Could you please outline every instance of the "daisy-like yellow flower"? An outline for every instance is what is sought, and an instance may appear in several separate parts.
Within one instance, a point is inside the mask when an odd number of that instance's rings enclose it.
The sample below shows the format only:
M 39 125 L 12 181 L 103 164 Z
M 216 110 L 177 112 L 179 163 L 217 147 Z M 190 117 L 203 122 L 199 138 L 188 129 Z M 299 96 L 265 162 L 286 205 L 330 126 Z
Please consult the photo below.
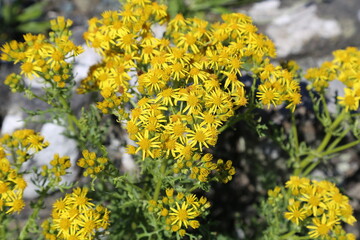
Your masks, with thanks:
M 6 207 L 10 207 L 6 212 L 6 214 L 15 213 L 13 212 L 19 213 L 25 207 L 25 203 L 22 197 L 22 192 L 20 191 L 16 191 L 7 191 L 2 198 L 6 200 L 5 205 Z
M 211 141 L 212 140 L 211 133 L 209 130 L 209 128 L 202 127 L 202 126 L 198 124 L 194 124 L 193 129 L 195 130 L 189 130 L 187 134 L 187 140 L 191 146 L 199 146 L 199 150 L 202 151 L 203 146 L 204 147 L 208 148 Z
M 201 99 L 194 93 L 190 93 L 192 92 L 183 95 L 183 100 L 186 101 L 186 105 L 184 109 L 183 108 L 183 113 L 191 114 L 195 113 L 199 111 L 201 111 L 202 107 L 201 103 Z
M 305 191 L 300 199 L 302 201 L 307 204 L 303 207 L 309 209 L 310 213 L 314 215 L 315 217 L 319 215 L 318 214 L 319 209 L 325 210 L 328 207 L 324 204 L 323 199 L 323 195 L 317 193 L 317 188 L 312 186 L 308 186 L 305 190 Z
M 172 220 L 171 224 L 174 225 L 178 226 L 180 228 L 183 226 L 188 227 L 190 223 L 190 219 L 191 220 L 195 218 L 199 215 L 199 213 L 194 207 L 190 206 L 187 202 L 183 202 L 181 206 L 176 202 L 176 208 L 170 208 L 171 212 L 170 210 L 169 216 L 171 216 L 171 220 Z
M 321 238 L 323 239 L 324 238 L 328 236 L 334 225 L 335 221 L 329 221 L 324 213 L 321 218 L 313 218 L 313 225 L 310 225 L 306 227 L 312 231 L 309 232 L 309 236 L 314 239 Z
M 32 61 L 26 61 L 20 66 L 21 70 L 20 74 L 24 75 L 25 76 L 30 79 L 32 79 L 35 77 L 33 76 L 39 77 L 39 72 L 41 72 L 41 69 L 38 65 L 37 67 L 37 63 Z
M 188 20 L 186 20 L 182 14 L 177 14 L 168 24 L 168 28 L 167 28 L 169 32 L 178 32 L 180 30 L 184 29 L 188 22 Z
M 46 148 L 49 144 L 49 143 L 44 141 L 44 137 L 36 134 L 37 135 L 31 135 L 26 138 L 25 143 L 28 144 L 28 148 L 34 150 L 36 153 L 44 148 Z
M 144 133 L 138 133 L 136 136 L 136 143 L 138 144 L 138 148 L 136 149 L 136 153 L 140 151 L 142 152 L 142 159 L 145 159 L 145 157 L 149 156 L 153 158 L 154 158 L 154 154 L 153 150 L 160 147 L 160 142 L 159 142 L 156 140 L 160 137 L 159 136 L 155 136 L 151 138 L 150 139 L 149 133 L 148 131 L 144 131 Z
M 278 100 L 280 95 L 278 92 L 271 88 L 267 87 L 263 84 L 259 86 L 259 91 L 256 96 L 258 97 L 261 102 L 269 108 L 270 108 L 270 104 L 277 105 L 276 103 Z
M 291 179 L 286 182 L 286 187 L 291 189 L 293 195 L 297 195 L 299 194 L 299 190 L 301 187 L 309 185 L 310 183 L 309 179 L 305 178 L 301 178 L 298 176 L 292 176 L 289 178 Z
M 90 238 L 95 235 L 97 229 L 101 222 L 101 218 L 100 214 L 96 213 L 96 211 L 92 209 L 90 209 L 80 215 L 79 216 L 76 220 L 76 224 L 80 227 L 79 234 L 81 234 L 86 240 L 86 238 Z
M 285 212 L 284 215 L 285 218 L 292 221 L 293 222 L 298 225 L 299 225 L 299 222 L 305 219 L 307 211 L 304 209 L 300 207 L 300 202 L 297 201 L 290 205 L 288 207 L 289 212 Z
M 71 194 L 70 193 L 69 198 L 68 200 L 70 204 L 82 211 L 92 207 L 95 205 L 91 202 L 90 201 L 91 199 L 86 196 L 88 192 L 88 189 L 86 188 L 75 188 Z
M 353 90 L 348 88 L 345 88 L 344 91 L 345 91 L 344 96 L 339 96 L 338 99 L 339 100 L 339 104 L 344 106 L 346 111 L 353 110 L 357 110 L 359 107 L 360 100 L 360 96 L 357 96 Z

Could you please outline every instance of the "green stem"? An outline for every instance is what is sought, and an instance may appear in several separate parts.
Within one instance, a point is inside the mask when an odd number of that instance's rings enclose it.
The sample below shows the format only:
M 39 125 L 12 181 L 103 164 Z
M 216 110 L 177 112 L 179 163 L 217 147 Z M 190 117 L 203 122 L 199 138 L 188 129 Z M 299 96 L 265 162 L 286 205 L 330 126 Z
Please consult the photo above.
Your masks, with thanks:
M 227 129 L 228 128 L 232 126 L 236 123 L 243 119 L 243 115 L 241 114 L 236 115 L 233 119 L 231 119 L 224 124 L 226 125 L 223 125 L 219 130 L 218 129 L 219 133 L 221 133 Z
M 25 225 L 22 229 L 19 236 L 19 240 L 25 240 L 27 237 L 28 232 L 29 234 L 29 230 L 30 226 L 37 226 L 36 219 L 38 217 L 40 210 L 42 207 L 44 203 L 44 199 L 45 199 L 48 188 L 46 188 L 41 191 L 39 199 L 37 201 L 32 213 L 28 219 Z
M 328 151 L 336 147 L 341 140 L 349 133 L 350 129 L 351 128 L 345 128 L 343 132 L 334 140 L 326 150 L 327 151 Z
M 322 153 L 321 156 L 322 157 L 339 152 L 352 147 L 360 143 L 360 138 L 359 140 L 352 142 L 336 148 L 335 149 L 331 149 Z M 309 166 L 307 167 L 303 173 L 304 176 L 307 176 L 318 164 L 318 162 L 314 162 Z
M 299 144 L 297 128 L 296 126 L 295 115 L 296 114 L 292 113 L 291 118 L 292 122 L 291 131 L 292 135 L 291 138 L 295 151 L 294 155 L 293 153 L 295 160 L 295 167 L 299 167 L 300 163 L 300 159 L 298 155 L 299 151 Z
M 6 231 L 5 226 L 6 228 L 5 219 L 6 217 L 4 212 L 3 212 L 1 213 L 0 214 L 0 223 L 1 221 L 0 228 L 0 239 L 6 239 Z
M 53 104 L 48 102 L 46 99 L 36 94 L 30 90 L 33 97 L 34 97 L 40 100 L 53 106 Z
M 71 110 L 69 104 L 65 98 L 59 94 L 58 97 L 60 102 L 62 106 L 68 113 L 72 111 Z
M 328 110 L 327 103 L 325 97 L 324 90 L 320 95 L 321 100 L 323 104 L 323 108 L 326 116 L 329 120 L 330 118 L 330 114 Z
M 292 237 L 296 232 L 297 231 L 293 231 L 289 232 L 281 236 L 279 236 L 279 239 L 289 239 L 289 237 Z
M 322 153 L 321 156 L 324 156 L 339 152 L 352 147 L 358 145 L 356 144 L 360 144 L 360 139 L 355 141 L 354 141 L 338 147 L 336 148 L 330 149 Z
M 320 162 L 312 162 L 310 166 L 309 166 L 304 170 L 302 174 L 303 176 L 307 176 L 319 163 Z
M 294 175 L 298 176 L 313 160 L 314 158 L 324 156 L 322 152 L 326 147 L 331 139 L 333 132 L 344 119 L 346 117 L 346 113 L 347 113 L 344 108 L 340 114 L 339 114 L 335 120 L 326 131 L 326 134 L 322 141 L 316 150 L 311 152 L 306 158 L 301 161 L 300 166 L 299 168 L 295 169 L 294 174 Z M 310 168 L 312 168 L 316 167 L 319 162 L 314 162 Z M 309 173 L 309 170 L 306 170 L 307 173 Z
M 164 158 L 163 159 L 161 163 L 160 172 L 161 176 L 159 176 L 159 179 L 157 183 L 156 184 L 155 188 L 154 197 L 153 199 L 156 203 L 157 201 L 158 200 L 161 188 L 162 182 L 163 179 L 166 171 L 168 159 Z
M 329 128 L 322 142 L 319 147 L 318 147 L 316 151 L 319 153 L 324 150 L 327 145 L 329 142 L 333 134 L 333 132 L 336 128 L 342 122 L 346 115 L 346 111 L 344 109 L 340 114 L 335 120 Z

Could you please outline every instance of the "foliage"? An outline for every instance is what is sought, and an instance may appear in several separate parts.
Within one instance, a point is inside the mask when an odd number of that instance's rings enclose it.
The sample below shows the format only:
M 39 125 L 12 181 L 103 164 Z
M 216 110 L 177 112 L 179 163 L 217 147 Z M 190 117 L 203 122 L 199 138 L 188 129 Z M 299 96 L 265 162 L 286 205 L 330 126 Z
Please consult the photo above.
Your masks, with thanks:
M 47 110 L 29 112 L 28 122 L 40 117 L 44 121 L 51 121 L 66 127 L 66 135 L 76 140 L 83 156 L 77 160 L 77 166 L 82 169 L 82 178 L 69 185 L 60 180 L 70 169 L 69 157 L 56 155 L 40 170 L 22 168 L 24 163 L 34 158 L 34 154 L 49 145 L 44 138 L 32 130 L 20 130 L 1 138 L 0 201 L 2 225 L 0 230 L 1 238 L 27 239 L 33 237 L 48 239 L 218 239 L 227 237 L 215 232 L 205 220 L 211 210 L 211 203 L 205 195 L 215 184 L 228 184 L 236 173 L 234 162 L 212 152 L 220 135 L 240 121 L 245 122 L 250 129 L 261 137 L 274 139 L 287 155 L 288 159 L 282 163 L 287 169 L 288 182 L 269 191 L 267 200 L 262 202 L 260 214 L 268 222 L 263 234 L 263 239 L 339 239 L 353 239 L 354 235 L 345 233 L 341 226 L 342 221 L 351 224 L 356 221 L 347 197 L 331 182 L 310 180 L 311 172 L 330 156 L 359 144 L 358 115 L 360 96 L 360 51 L 352 47 L 334 52 L 334 60 L 308 71 L 304 76 L 312 83 L 308 86 L 314 111 L 325 132 L 319 143 L 309 144 L 299 138 L 295 112 L 302 99 L 299 67 L 293 62 L 277 66 L 271 62 L 276 56 L 274 45 L 268 37 L 258 32 L 250 17 L 239 13 L 222 14 L 222 22 L 210 23 L 197 17 L 187 18 L 179 14 L 170 19 L 165 5 L 147 0 L 125 2 L 121 11 L 106 11 L 98 18 L 90 18 L 88 31 L 84 35 L 85 42 L 102 56 L 102 61 L 90 68 L 88 76 L 77 86 L 73 76 L 73 59 L 84 50 L 71 41 L 71 21 L 62 17 L 52 20 L 50 36 L 26 34 L 23 42 L 12 41 L 2 46 L 1 60 L 19 63 L 22 72 L 10 74 L 4 81 L 14 92 L 22 92 L 31 99 L 36 98 L 48 104 Z M 105 120 L 108 115 L 115 117 L 119 125 L 124 127 L 129 140 L 125 150 L 134 158 L 139 170 L 135 173 L 119 171 L 117 159 L 111 159 L 104 144 L 104 137 L 107 133 Z M 30 207 L 34 210 L 17 237 L 7 230 L 14 212 L 19 212 L 26 206 L 22 196 L 26 183 L 22 176 L 29 172 L 33 173 L 33 181 L 38 187 L 39 198 Z M 273 130 L 274 123 L 262 120 L 258 111 L 285 110 L 291 119 L 290 128 L 277 131 Z M 337 96 L 336 112 L 329 112 L 325 95 L 329 82 L 336 79 L 344 83 L 344 96 Z M 39 227 L 39 212 L 48 196 L 57 189 L 68 193 L 53 203 L 51 214 Z M 71 99 L 74 94 L 93 94 L 97 98 L 78 115 L 72 111 Z M 42 94 L 34 93 L 24 78 L 35 79 L 44 84 Z M 162 36 L 155 36 L 153 28 L 156 24 L 165 27 Z M 351 133 L 354 139 L 346 144 L 342 140 Z
M 43 15 L 44 9 L 47 4 L 45 0 L 32 3 L 30 1 L 26 2 L 19 0 L 12 0 L 8 1 L 4 0 L 0 0 L 0 43 L 14 39 L 20 39 L 23 34 L 28 32 L 35 33 L 39 33 L 44 32 L 49 29 L 49 25 L 47 21 L 39 21 L 39 18 Z
M 169 5 L 168 11 L 171 17 L 175 16 L 176 14 L 180 13 L 187 17 L 195 16 L 201 18 L 206 18 L 208 13 L 219 14 L 229 13 L 229 9 L 235 6 L 239 6 L 258 1 L 256 0 L 206 0 L 208 1 L 202 0 L 185 1 L 181 0 L 166 0 L 168 7 Z

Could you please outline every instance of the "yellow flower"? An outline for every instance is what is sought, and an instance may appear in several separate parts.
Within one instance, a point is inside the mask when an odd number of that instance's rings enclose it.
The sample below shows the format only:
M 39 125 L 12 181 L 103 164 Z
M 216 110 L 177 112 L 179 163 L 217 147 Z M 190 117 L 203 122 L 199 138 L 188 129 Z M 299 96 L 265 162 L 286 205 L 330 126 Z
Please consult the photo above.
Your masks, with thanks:
M 8 188 L 9 182 L 5 182 L 0 180 L 0 194 L 3 194 L 5 193 L 10 189 Z
M 94 204 L 89 201 L 92 200 L 86 197 L 88 190 L 87 188 L 75 188 L 72 193 L 68 196 L 69 198 L 68 200 L 70 204 L 82 211 L 84 211 L 94 206 Z
M 259 91 L 256 96 L 257 96 L 264 105 L 267 105 L 268 109 L 270 106 L 270 104 L 277 105 L 277 102 L 279 98 L 280 94 L 273 89 L 265 86 L 266 85 L 262 84 L 259 87 Z
M 62 237 L 63 238 L 68 239 L 68 238 L 70 234 L 71 229 L 74 229 L 74 227 L 76 231 L 77 229 L 75 224 L 72 224 L 72 222 L 69 218 L 65 217 L 59 217 L 61 218 L 54 219 L 53 222 L 53 227 L 58 230 L 58 235 Z
M 41 68 L 35 64 L 37 62 L 27 61 L 20 66 L 21 70 L 21 74 L 29 78 L 30 79 L 32 79 L 34 76 L 39 77 L 39 73 L 41 70 Z
M 293 204 L 288 206 L 288 208 L 289 212 L 285 212 L 284 216 L 285 216 L 286 219 L 290 220 L 298 225 L 299 225 L 299 221 L 303 221 L 305 219 L 307 211 L 305 209 L 301 208 L 300 207 L 300 202 L 294 202 Z
M 286 182 L 286 188 L 290 188 L 292 190 L 292 194 L 294 195 L 298 195 L 299 193 L 299 189 L 303 187 L 308 186 L 310 183 L 309 179 L 305 178 L 301 178 L 297 176 L 292 176 L 289 178 L 291 179 Z
M 80 228 L 79 233 L 84 239 L 89 238 L 91 238 L 94 234 L 95 236 L 96 231 L 99 226 L 101 222 L 100 214 L 96 213 L 93 209 L 91 209 L 79 215 L 79 217 L 74 221 L 78 226 Z
M 310 225 L 306 227 L 312 231 L 308 232 L 310 237 L 315 239 L 320 237 L 323 238 L 327 236 L 328 236 L 334 225 L 334 221 L 328 221 L 328 220 L 325 214 L 323 214 L 321 220 L 318 218 L 313 218 L 313 225 Z
M 143 161 L 147 156 L 154 158 L 153 148 L 159 148 L 160 146 L 160 142 L 156 141 L 159 137 L 160 136 L 155 136 L 151 138 L 149 137 L 149 133 L 150 132 L 146 131 L 143 133 L 138 133 L 136 136 L 136 143 L 139 145 L 137 149 L 136 148 L 136 153 L 140 151 L 142 151 L 142 157 Z
M 339 102 L 339 104 L 345 106 L 345 110 L 347 111 L 352 110 L 356 110 L 359 108 L 360 96 L 357 96 L 353 90 L 348 88 L 346 88 L 344 89 L 345 93 L 343 97 L 339 96 L 338 98 Z
M 184 18 L 182 14 L 177 14 L 168 24 L 167 30 L 170 32 L 178 32 L 179 30 L 183 30 L 186 25 L 187 25 L 188 21 Z
M 309 211 L 312 215 L 317 216 L 318 216 L 318 210 L 322 208 L 322 210 L 328 209 L 327 208 L 327 207 L 323 202 L 323 196 L 317 193 L 317 188 L 313 186 L 308 186 L 304 193 L 302 193 L 302 197 L 298 199 L 306 203 L 304 206 L 305 209 L 309 209 Z
M 44 137 L 39 135 L 31 135 L 26 138 L 25 143 L 29 145 L 28 147 L 29 149 L 33 149 L 36 153 L 44 148 L 46 148 L 49 144 L 48 142 L 44 142 Z
M 6 214 L 14 213 L 15 212 L 20 213 L 21 210 L 25 207 L 25 203 L 22 198 L 22 192 L 18 191 L 14 190 L 16 191 L 10 191 L 6 192 L 5 196 L 1 198 L 5 199 L 5 205 L 6 207 L 10 207 L 6 212 Z
M 223 91 L 219 88 L 217 88 L 212 91 L 206 94 L 205 99 L 205 106 L 209 109 L 209 113 L 214 114 L 218 114 L 227 112 L 228 110 L 232 108 L 232 104 L 230 100 L 230 96 Z
M 191 93 L 183 94 L 183 100 L 186 101 L 186 106 L 183 110 L 182 112 L 185 113 L 186 111 L 188 115 L 196 113 L 202 109 L 201 103 L 201 99 L 195 93 L 189 92 Z
M 212 140 L 211 133 L 209 130 L 209 128 L 202 127 L 202 126 L 198 124 L 194 124 L 193 127 L 194 130 L 189 130 L 186 137 L 190 145 L 194 147 L 195 145 L 199 146 L 199 150 L 202 151 L 203 146 L 207 148 L 208 148 L 211 141 Z
M 171 225 L 177 225 L 180 229 L 183 225 L 187 228 L 189 225 L 191 220 L 195 218 L 199 215 L 198 211 L 191 206 L 190 206 L 185 202 L 183 202 L 181 206 L 176 202 L 176 208 L 170 208 L 170 210 L 169 217 L 170 215 L 172 220 Z

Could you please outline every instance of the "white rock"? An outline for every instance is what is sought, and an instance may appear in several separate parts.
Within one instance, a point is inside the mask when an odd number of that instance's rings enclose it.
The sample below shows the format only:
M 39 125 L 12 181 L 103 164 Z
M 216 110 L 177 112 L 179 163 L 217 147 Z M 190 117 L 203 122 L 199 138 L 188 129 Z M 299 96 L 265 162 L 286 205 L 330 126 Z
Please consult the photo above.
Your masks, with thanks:
M 120 148 L 120 152 L 122 156 L 121 162 L 122 164 L 123 170 L 128 173 L 135 173 L 139 170 L 137 165 L 136 165 L 135 161 L 131 155 L 127 153 L 126 154 L 125 148 Z
M 75 63 L 73 71 L 74 73 L 74 78 L 77 82 L 81 80 L 87 76 L 90 67 L 95 64 L 101 62 L 102 57 L 96 52 L 94 48 L 89 47 L 85 44 L 82 45 L 84 52 L 79 55 L 75 58 Z
M 332 113 L 336 113 L 338 105 L 336 103 L 336 96 L 344 96 L 344 90 L 345 86 L 341 81 L 335 80 L 329 82 L 329 87 L 326 95 L 329 100 L 328 104 L 328 108 L 331 114 Z
M 281 3 L 280 0 L 269 0 L 267 1 L 263 1 L 258 3 L 254 3 L 251 9 L 249 10 L 248 15 L 253 18 L 256 22 L 261 24 L 266 23 L 270 21 L 280 14 L 280 12 L 279 8 Z
M 13 113 L 8 113 L 3 120 L 2 126 L 1 129 L 1 134 L 9 134 L 15 131 L 15 130 L 23 128 L 25 124 L 24 121 L 23 117 L 20 111 L 13 111 Z
M 255 23 L 269 22 L 265 32 L 274 42 L 277 49 L 277 53 L 279 57 L 285 57 L 291 54 L 295 54 L 300 53 L 307 43 L 316 37 L 325 38 L 332 38 L 338 36 L 342 33 L 340 25 L 338 21 L 329 19 L 321 19 L 316 15 L 317 9 L 317 5 L 306 6 L 302 4 L 297 4 L 288 8 L 279 8 L 280 5 L 278 1 L 272 0 L 256 4 L 255 3 L 253 8 L 249 10 L 248 14 L 253 17 Z M 267 6 L 270 10 L 265 9 Z
M 164 25 L 154 24 L 151 28 L 154 33 L 155 37 L 159 39 L 161 39 L 166 30 L 166 26 Z
M 34 166 L 40 167 L 43 165 L 50 165 L 50 161 L 54 158 L 54 154 L 58 153 L 60 157 L 69 156 L 72 166 L 68 171 L 72 174 L 68 174 L 62 177 L 63 179 L 63 183 L 69 183 L 74 181 L 77 175 L 78 169 L 76 166 L 76 162 L 79 152 L 77 146 L 76 141 L 67 137 L 63 135 L 65 128 L 61 126 L 51 123 L 47 123 L 43 125 L 41 130 L 41 134 L 50 145 L 46 148 L 35 155 L 35 161 Z M 28 185 L 24 192 L 24 197 L 31 199 L 37 196 L 35 191 L 36 187 L 31 181 L 27 181 Z M 28 180 L 33 176 L 25 176 Z

